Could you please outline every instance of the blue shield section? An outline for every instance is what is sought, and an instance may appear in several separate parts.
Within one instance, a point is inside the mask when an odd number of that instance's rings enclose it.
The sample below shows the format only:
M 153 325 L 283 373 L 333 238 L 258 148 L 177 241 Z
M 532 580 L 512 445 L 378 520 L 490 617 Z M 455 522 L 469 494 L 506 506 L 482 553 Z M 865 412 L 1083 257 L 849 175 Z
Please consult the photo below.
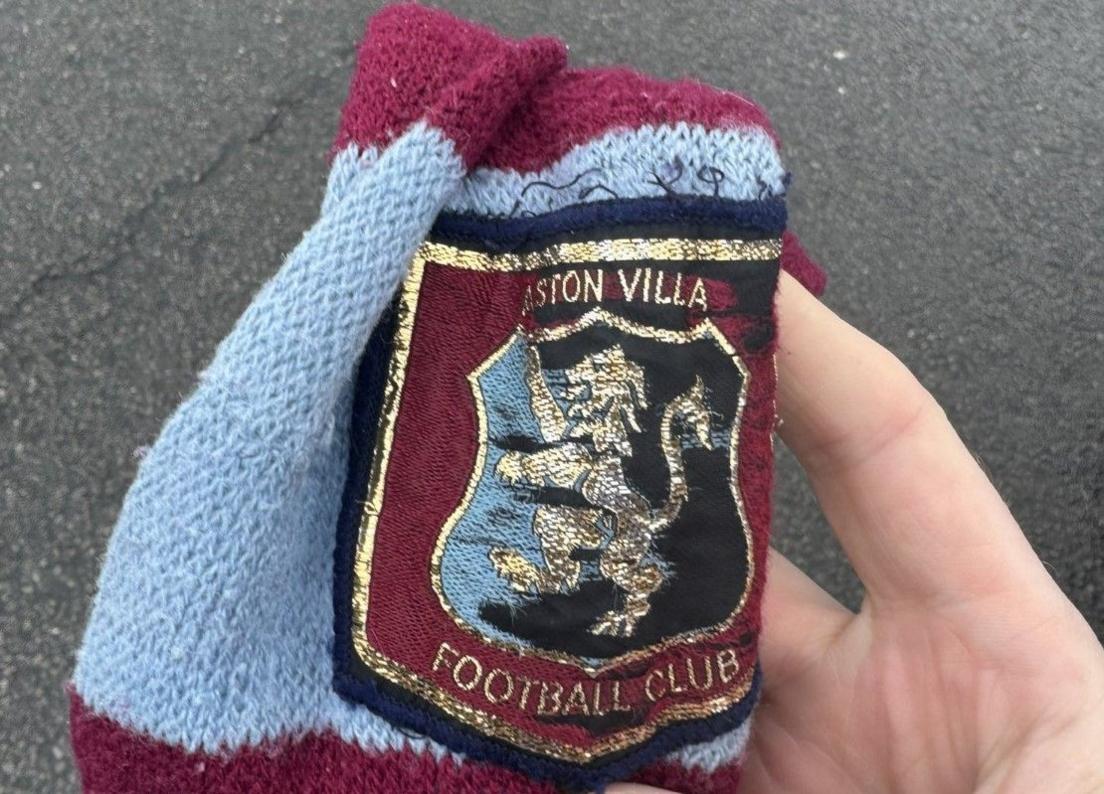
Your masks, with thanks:
M 734 487 L 736 442 L 746 380 L 738 361 L 709 330 L 673 342 L 652 337 L 649 329 L 627 332 L 605 323 L 591 323 L 553 340 L 529 341 L 519 330 L 468 377 L 479 418 L 479 450 L 464 497 L 440 531 L 433 584 L 449 612 L 462 626 L 497 644 L 597 667 L 627 653 L 646 649 L 689 631 L 716 631 L 740 606 L 749 570 L 748 537 Z M 621 408 L 628 447 L 611 447 L 608 425 L 594 424 L 594 415 L 571 410 L 581 404 L 579 381 L 593 388 L 601 375 L 588 369 L 596 360 L 615 361 L 631 361 L 629 372 L 640 372 L 639 401 Z M 521 577 L 504 573 L 501 555 L 506 551 L 520 568 L 533 567 Z M 544 416 L 543 427 L 534 411 L 549 410 L 548 399 L 565 421 L 561 427 Z M 658 572 L 660 582 L 635 586 L 634 570 Z M 535 359 L 546 394 L 538 398 L 530 369 Z M 580 510 L 598 533 L 578 535 Z M 577 569 L 564 575 L 564 549 Z M 599 405 L 621 405 L 607 390 Z M 701 405 L 708 425 L 703 431 L 694 404 Z M 498 467 L 508 453 L 514 456 L 503 473 Z M 550 576 L 538 585 L 526 576 Z M 518 465 L 532 466 L 520 478 Z M 605 447 L 595 439 L 604 430 Z
M 514 590 L 494 570 L 488 554 L 493 547 L 512 547 L 537 566 L 543 565 L 539 542 L 532 530 L 533 519 L 537 506 L 523 492 L 509 486 L 495 476 L 495 468 L 505 451 L 495 440 L 507 437 L 541 438 L 539 427 L 531 409 L 525 378 L 526 364 L 526 342 L 515 335 L 487 368 L 474 378 L 475 398 L 481 403 L 486 423 L 485 455 L 475 488 L 467 507 L 447 532 L 440 568 L 443 593 L 452 610 L 470 627 L 485 636 L 520 647 L 530 647 L 529 643 L 486 621 L 479 613 L 485 603 L 521 604 L 527 597 Z

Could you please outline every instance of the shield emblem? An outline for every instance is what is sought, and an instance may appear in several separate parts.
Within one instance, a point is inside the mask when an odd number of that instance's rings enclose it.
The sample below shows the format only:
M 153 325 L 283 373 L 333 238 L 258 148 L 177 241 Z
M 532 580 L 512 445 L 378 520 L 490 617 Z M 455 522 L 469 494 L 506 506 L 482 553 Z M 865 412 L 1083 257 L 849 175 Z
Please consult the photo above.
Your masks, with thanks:
M 519 329 L 470 375 L 483 455 L 473 470 L 466 495 L 439 535 L 432 580 L 445 608 L 462 624 L 484 637 L 524 651 L 572 661 L 591 671 L 629 654 L 720 626 L 736 612 L 746 590 L 749 548 L 742 499 L 735 483 L 740 415 L 746 398 L 747 369 L 717 327 L 708 320 L 681 332 L 628 322 L 598 307 L 574 321 L 532 332 Z
M 354 408 L 350 468 L 335 555 L 335 687 L 343 696 L 463 752 L 584 786 L 683 741 L 698 740 L 741 723 L 754 703 L 756 614 L 746 609 L 761 589 L 770 501 L 750 498 L 770 464 L 774 382 L 772 301 L 778 273 L 779 240 L 704 236 L 628 237 L 614 228 L 499 247 L 448 238 L 441 228 L 419 251 L 390 319 L 375 334 L 363 359 Z

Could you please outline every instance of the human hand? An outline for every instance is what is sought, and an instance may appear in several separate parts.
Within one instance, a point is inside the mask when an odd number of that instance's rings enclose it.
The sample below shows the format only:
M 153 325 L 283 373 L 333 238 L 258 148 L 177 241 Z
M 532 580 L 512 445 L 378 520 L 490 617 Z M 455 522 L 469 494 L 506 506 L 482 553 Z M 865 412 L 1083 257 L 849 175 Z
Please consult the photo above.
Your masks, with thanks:
M 802 464 L 825 513 L 867 591 L 859 613 L 849 612 L 779 553 L 771 552 L 760 649 L 766 688 L 755 715 L 740 794 L 800 792 L 1104 792 L 1104 651 L 1086 622 L 1051 579 L 1008 510 L 933 398 L 892 354 L 851 327 L 784 275 L 779 295 L 780 347 L 778 356 L 780 435 Z M 609 794 L 643 794 L 657 789 L 618 783 Z

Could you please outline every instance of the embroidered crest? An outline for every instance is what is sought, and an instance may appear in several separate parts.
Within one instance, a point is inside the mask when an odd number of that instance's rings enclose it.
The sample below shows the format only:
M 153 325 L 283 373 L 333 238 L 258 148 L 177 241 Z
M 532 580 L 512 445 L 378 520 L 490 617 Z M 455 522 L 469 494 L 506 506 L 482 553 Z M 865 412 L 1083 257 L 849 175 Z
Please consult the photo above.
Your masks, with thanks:
M 772 302 L 780 241 L 615 234 L 595 239 L 555 239 L 499 253 L 435 238 L 420 247 L 390 323 L 377 333 L 365 357 L 354 419 L 354 452 L 337 558 L 335 683 L 340 693 L 463 752 L 519 767 L 532 774 L 588 785 L 683 742 L 703 739 L 744 720 L 753 700 L 756 618 L 743 612 L 760 579 L 768 515 L 749 510 L 744 491 L 757 475 L 744 447 L 769 441 L 773 416 Z

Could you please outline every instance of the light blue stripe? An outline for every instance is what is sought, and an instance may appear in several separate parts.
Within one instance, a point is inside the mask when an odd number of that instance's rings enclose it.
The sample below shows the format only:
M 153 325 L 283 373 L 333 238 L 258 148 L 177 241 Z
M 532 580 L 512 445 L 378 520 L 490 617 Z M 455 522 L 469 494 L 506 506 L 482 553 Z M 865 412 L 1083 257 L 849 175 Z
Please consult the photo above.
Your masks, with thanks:
M 660 181 L 679 194 L 717 197 L 733 200 L 754 200 L 784 196 L 786 176 L 775 142 L 760 128 L 708 129 L 700 125 L 680 124 L 614 131 L 574 148 L 557 162 L 537 172 L 481 167 L 469 174 L 446 204 L 445 210 L 488 216 L 517 216 L 550 212 L 569 206 L 619 197 L 627 199 L 667 195 Z M 379 155 L 374 148 L 358 152 L 354 144 L 336 155 L 330 180 L 346 181 L 359 160 L 370 160 Z
M 233 747 L 297 731 L 329 728 L 370 748 L 403 747 L 408 739 L 365 709 L 348 705 L 331 690 L 332 552 L 345 472 L 353 370 L 372 330 L 443 202 L 462 177 L 462 164 L 452 145 L 435 130 L 418 125 L 381 154 L 335 173 L 323 214 L 221 344 L 198 388 L 173 416 L 142 463 L 112 538 L 74 677 L 76 689 L 92 709 L 160 739 L 197 749 Z
M 753 717 L 749 717 L 739 728 L 720 735 L 710 741 L 689 745 L 669 755 L 667 760 L 689 767 L 695 767 L 712 774 L 719 767 L 742 757 L 748 744 Z
M 480 168 L 471 173 L 445 207 L 450 211 L 502 216 L 547 213 L 574 204 L 610 199 L 664 196 L 670 190 L 681 194 L 713 196 L 735 200 L 755 200 L 785 195 L 785 175 L 775 143 L 761 128 L 709 129 L 699 125 L 682 123 L 610 132 L 571 150 L 559 161 L 539 171 L 522 173 L 513 170 Z
M 115 528 L 74 676 L 76 690 L 91 708 L 149 736 L 194 750 L 225 750 L 305 731 L 330 729 L 368 749 L 411 747 L 441 756 L 449 752 L 435 742 L 411 739 L 365 709 L 342 701 L 331 689 L 333 540 L 345 474 L 354 367 L 367 339 L 438 211 L 451 195 L 450 208 L 491 214 L 509 211 L 528 178 L 511 172 L 483 170 L 461 184 L 462 166 L 449 140 L 419 124 L 382 152 L 347 150 L 335 157 L 320 218 L 260 293 L 221 346 L 196 391 L 174 414 L 141 465 Z M 755 132 L 707 132 L 689 127 L 678 140 L 659 130 L 614 134 L 573 152 L 542 175 L 553 180 L 580 167 L 610 169 L 623 198 L 656 194 L 643 175 L 678 157 L 689 166 L 710 161 L 736 175 L 735 159 L 752 157 L 780 194 L 782 173 L 770 140 Z M 670 755 L 671 760 L 710 771 L 740 754 L 748 738 L 745 727 Z M 524 207 L 558 209 L 567 193 L 543 197 L 530 189 Z M 751 184 L 726 183 L 727 198 L 751 197 Z M 633 175 L 617 171 L 635 162 Z

